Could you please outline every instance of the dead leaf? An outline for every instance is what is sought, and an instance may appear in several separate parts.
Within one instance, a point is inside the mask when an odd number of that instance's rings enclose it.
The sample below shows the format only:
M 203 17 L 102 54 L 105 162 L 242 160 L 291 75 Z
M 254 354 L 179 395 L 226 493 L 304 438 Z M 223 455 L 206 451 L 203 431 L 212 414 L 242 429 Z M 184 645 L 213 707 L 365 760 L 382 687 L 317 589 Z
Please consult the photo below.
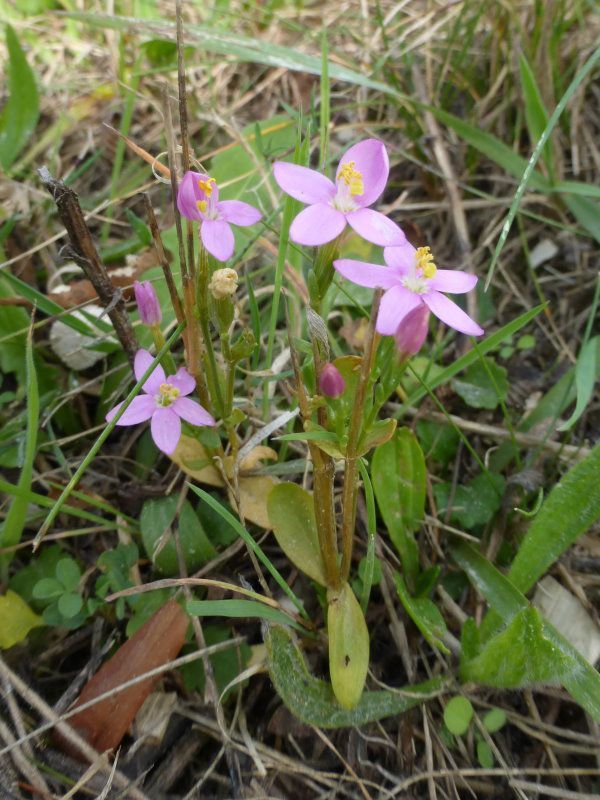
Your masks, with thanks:
M 271 490 L 278 482 L 275 478 L 268 476 L 240 476 L 239 485 L 241 509 L 244 519 L 268 530 L 271 526 L 267 511 L 267 498 Z M 229 501 L 234 509 L 236 506 L 234 495 L 229 491 Z

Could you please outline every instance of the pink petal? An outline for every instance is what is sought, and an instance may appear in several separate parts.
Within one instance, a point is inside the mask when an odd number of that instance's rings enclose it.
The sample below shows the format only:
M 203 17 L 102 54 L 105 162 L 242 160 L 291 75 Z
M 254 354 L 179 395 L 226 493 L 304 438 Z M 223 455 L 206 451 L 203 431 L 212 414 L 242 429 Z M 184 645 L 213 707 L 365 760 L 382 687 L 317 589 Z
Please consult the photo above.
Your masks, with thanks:
M 290 239 L 297 243 L 309 246 L 319 246 L 331 241 L 341 234 L 345 227 L 346 221 L 343 213 L 324 203 L 317 203 L 306 208 L 295 217 L 290 228 Z
M 421 297 L 402 286 L 397 285 L 386 291 L 382 298 L 376 324 L 376 331 L 383 335 L 394 335 L 403 319 L 411 310 L 415 308 L 422 302 Z
M 239 226 L 247 226 L 257 223 L 262 217 L 261 212 L 253 206 L 247 203 L 236 200 L 231 200 L 227 201 L 219 201 L 217 208 L 221 219 Z
M 355 161 L 354 169 L 361 173 L 363 181 L 364 193 L 353 198 L 360 206 L 369 206 L 381 195 L 385 187 L 389 173 L 389 161 L 384 143 L 376 139 L 368 139 L 354 145 L 345 153 L 340 161 L 336 174 L 336 181 L 342 166 L 350 161 Z
M 335 196 L 335 186 L 327 177 L 318 172 L 306 167 L 286 162 L 279 161 L 274 163 L 273 170 L 275 180 L 283 191 L 295 199 L 306 204 L 326 203 Z
M 143 385 L 143 391 L 150 395 L 158 393 L 161 384 L 166 381 L 165 372 L 159 362 L 150 376 Z M 137 381 L 139 381 L 147 370 L 155 360 L 153 356 L 146 350 L 141 349 L 137 351 L 134 361 L 134 373 Z
M 432 313 L 449 326 L 462 333 L 469 335 L 478 336 L 484 333 L 483 329 L 475 322 L 451 300 L 435 290 L 426 294 L 422 295 L 423 300 L 430 309 Z
M 157 408 L 152 416 L 151 427 L 152 438 L 159 449 L 166 454 L 169 455 L 174 452 L 180 439 L 181 431 L 181 424 L 179 416 L 175 412 L 171 406 L 164 408 Z
M 381 213 L 368 208 L 361 208 L 357 210 L 347 213 L 346 218 L 348 222 L 357 233 L 365 239 L 377 245 L 385 247 L 404 244 L 406 237 L 400 228 L 391 220 Z
M 148 394 L 135 396 L 115 425 L 122 426 L 135 425 L 150 419 L 156 407 L 154 397 Z M 105 418 L 109 423 L 115 416 L 123 404 L 123 401 L 108 412 Z
M 189 373 L 185 367 L 180 367 L 175 375 L 168 377 L 167 382 L 177 388 L 183 396 L 190 394 L 195 388 L 196 384 L 193 376 Z
M 466 293 L 474 288 L 478 280 L 476 276 L 463 271 L 438 269 L 434 277 L 428 281 L 428 285 L 431 289 L 455 294 Z
M 398 246 L 388 247 L 384 248 L 384 259 L 387 264 L 392 267 L 400 273 L 404 275 L 410 273 L 414 270 L 416 262 L 416 249 L 406 240 L 402 245 Z
M 201 226 L 201 238 L 206 250 L 218 260 L 224 262 L 228 260 L 233 255 L 234 249 L 234 237 L 229 223 L 223 220 L 204 220 Z
M 197 201 L 203 198 L 199 196 L 199 188 L 196 181 L 204 177 L 199 173 L 188 171 L 184 176 L 179 187 L 177 195 L 177 206 L 181 215 L 192 220 L 198 220 L 202 219 L 200 212 L 197 205 Z
M 216 423 L 212 416 L 198 403 L 191 399 L 186 397 L 178 397 L 172 406 L 173 411 L 186 421 L 193 425 L 200 426 L 214 426 Z
M 348 259 L 340 259 L 333 262 L 334 268 L 344 277 L 356 284 L 371 288 L 381 287 L 387 289 L 399 284 L 399 276 L 391 268 L 369 263 Z

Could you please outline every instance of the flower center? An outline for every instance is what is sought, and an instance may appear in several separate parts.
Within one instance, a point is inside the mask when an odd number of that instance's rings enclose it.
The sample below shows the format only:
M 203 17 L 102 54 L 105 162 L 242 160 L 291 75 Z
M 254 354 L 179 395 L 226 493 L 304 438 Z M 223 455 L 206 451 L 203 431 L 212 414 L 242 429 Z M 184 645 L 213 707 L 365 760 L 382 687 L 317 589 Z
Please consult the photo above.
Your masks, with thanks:
M 427 279 L 432 279 L 435 275 L 437 271 L 437 267 L 433 261 L 433 256 L 428 246 L 417 248 L 415 256 L 416 262 L 416 269 L 421 271 L 422 275 Z
M 204 192 L 207 198 L 210 198 L 212 194 L 214 186 L 212 186 L 216 183 L 214 178 L 209 177 L 205 180 L 201 180 L 203 179 L 198 180 L 198 185 L 200 190 Z
M 161 407 L 170 407 L 180 394 L 180 390 L 176 387 L 169 383 L 162 383 L 159 388 L 159 392 L 155 398 L 157 405 Z
M 355 161 L 351 160 L 343 165 L 340 170 L 338 178 L 338 181 L 343 181 L 348 188 L 351 196 L 362 195 L 364 192 L 363 176 L 359 171 L 355 170 Z

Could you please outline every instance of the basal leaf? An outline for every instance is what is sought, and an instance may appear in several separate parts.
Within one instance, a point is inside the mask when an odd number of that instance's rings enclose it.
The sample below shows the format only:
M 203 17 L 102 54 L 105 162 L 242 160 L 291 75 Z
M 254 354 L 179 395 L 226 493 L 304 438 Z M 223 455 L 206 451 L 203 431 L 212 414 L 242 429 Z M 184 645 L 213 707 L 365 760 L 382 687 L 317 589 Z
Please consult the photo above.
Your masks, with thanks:
M 402 577 L 398 572 L 394 576 L 399 597 L 407 613 L 423 635 L 428 643 L 447 654 L 450 652 L 443 642 L 441 637 L 446 633 L 447 627 L 443 616 L 433 601 L 426 597 L 412 597 L 409 593 Z
M 365 691 L 357 705 L 352 709 L 345 709 L 336 701 L 331 685 L 327 682 L 316 678 L 309 672 L 304 658 L 290 631 L 282 626 L 270 625 L 265 629 L 265 642 L 267 649 L 270 675 L 276 690 L 289 710 L 299 719 L 308 724 L 324 728 L 338 728 L 364 725 L 373 721 L 403 713 L 416 705 L 437 695 L 443 689 L 443 681 L 438 678 L 419 685 L 405 687 L 397 691 Z
M 329 644 L 329 665 L 331 681 L 334 694 L 340 705 L 348 709 L 354 708 L 358 703 L 362 694 L 367 673 L 369 660 L 369 635 L 363 612 L 349 583 L 344 583 L 339 591 L 330 590 L 327 597 L 328 603 L 327 624 Z

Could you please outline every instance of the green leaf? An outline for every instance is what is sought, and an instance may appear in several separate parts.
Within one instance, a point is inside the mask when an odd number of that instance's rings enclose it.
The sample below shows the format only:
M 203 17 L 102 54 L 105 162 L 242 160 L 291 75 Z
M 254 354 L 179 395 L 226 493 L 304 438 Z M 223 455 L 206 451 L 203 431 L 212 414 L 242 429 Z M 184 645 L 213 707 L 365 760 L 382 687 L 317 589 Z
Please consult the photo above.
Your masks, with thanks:
M 450 652 L 441 639 L 448 629 L 441 613 L 433 601 L 425 597 L 411 597 L 401 575 L 396 572 L 394 576 L 399 597 L 406 611 L 425 638 L 428 643 L 446 654 Z
M 556 429 L 561 432 L 569 430 L 581 416 L 592 398 L 598 365 L 597 360 L 597 353 L 600 336 L 596 336 L 585 343 L 579 354 L 575 370 L 575 381 L 577 396 L 576 405 L 569 419 Z
M 364 688 L 369 662 L 369 634 L 361 607 L 349 583 L 344 583 L 339 591 L 329 590 L 327 598 L 328 602 L 327 623 L 329 646 L 329 668 L 333 692 L 340 705 L 347 709 L 352 709 L 358 704 Z
M 440 109 L 431 107 L 431 111 L 439 120 L 452 129 L 466 142 L 493 161 L 515 178 L 520 179 L 527 166 L 527 160 L 516 153 L 499 139 L 462 119 Z M 543 191 L 548 189 L 550 183 L 538 172 L 534 172 L 531 177 L 530 182 L 533 188 Z
M 214 653 L 210 657 L 213 667 L 216 684 L 220 693 L 245 669 L 252 655 L 252 649 L 246 642 L 242 642 L 235 647 Z M 203 694 L 205 685 L 205 675 L 202 660 L 182 666 L 181 671 L 187 692 L 197 691 Z M 207 646 L 230 640 L 232 633 L 231 629 L 225 626 L 209 625 L 203 625 L 203 632 Z M 182 655 L 195 650 L 197 646 L 191 645 L 184 649 Z M 232 688 L 232 693 L 237 692 L 237 688 Z
M 467 698 L 459 695 L 452 698 L 446 705 L 443 712 L 444 722 L 449 731 L 455 735 L 460 736 L 464 735 L 468 730 L 474 711 L 472 704 Z
M 72 619 L 81 611 L 83 604 L 83 600 L 81 596 L 73 592 L 68 592 L 61 595 L 58 599 L 58 609 L 62 616 L 67 619 Z
M 186 500 L 182 506 L 177 521 L 175 517 L 179 500 L 177 494 L 164 498 L 147 500 L 144 504 L 140 518 L 140 526 L 144 547 L 148 556 L 159 570 L 166 575 L 179 575 L 179 568 L 176 545 L 174 535 L 169 531 L 176 523 L 178 532 L 182 554 L 188 570 L 192 572 L 199 568 L 202 564 L 214 557 L 216 550 L 209 540 L 199 519 L 190 503 Z
M 477 742 L 477 758 L 480 765 L 485 769 L 491 769 L 494 765 L 494 756 L 492 750 L 485 740 L 482 739 Z
M 274 535 L 280 547 L 292 563 L 304 573 L 322 585 L 326 585 L 325 568 L 319 546 L 312 495 L 295 483 L 285 482 L 274 486 L 267 499 L 267 508 Z
M 192 616 L 208 617 L 212 616 L 242 618 L 253 618 L 266 620 L 281 625 L 287 625 L 297 629 L 301 632 L 306 633 L 306 629 L 283 611 L 258 601 L 237 599 L 211 601 L 207 600 L 191 600 L 186 603 L 186 610 Z
M 448 504 L 452 499 L 451 520 L 469 530 L 488 523 L 499 509 L 501 505 L 504 488 L 504 480 L 501 475 L 492 473 L 478 475 L 467 484 L 454 487 L 451 483 L 447 482 L 434 485 L 434 494 L 440 515 L 444 516 L 448 508 Z
M 7 171 L 35 129 L 39 116 L 39 98 L 34 75 L 29 65 L 13 28 L 6 24 L 6 41 L 8 52 L 8 87 L 9 97 L 0 116 L 0 164 Z
M 468 544 L 462 542 L 451 547 L 452 556 L 466 573 L 470 580 L 486 599 L 495 613 L 505 624 L 509 624 L 514 617 L 530 605 L 518 589 L 489 562 L 484 556 Z M 600 723 L 600 675 L 567 640 L 558 633 L 555 628 L 545 621 L 543 627 L 543 635 L 572 661 L 572 671 L 561 679 L 563 686 L 572 696 L 596 721 Z M 469 619 L 464 627 L 471 623 L 470 628 L 475 624 Z M 470 634 L 469 639 L 475 638 Z
M 524 55 L 521 54 L 519 62 L 521 82 L 525 106 L 525 115 L 531 146 L 535 145 L 541 137 L 548 123 L 548 114 L 546 110 L 533 73 L 529 64 Z M 543 157 L 548 171 L 552 175 L 552 152 L 549 140 L 543 149 Z
M 0 649 L 7 649 L 22 641 L 32 629 L 43 625 L 44 623 L 41 617 L 34 613 L 24 600 L 15 592 L 8 590 L 5 596 L 0 596 Z
M 485 714 L 482 721 L 484 726 L 488 732 L 493 733 L 499 731 L 506 723 L 506 714 L 501 708 L 493 708 Z
M 592 525 L 600 518 L 600 494 L 599 487 L 600 465 L 600 444 L 597 444 L 588 456 L 573 467 L 555 486 L 547 497 L 537 515 L 530 526 L 510 569 L 508 578 L 516 588 L 526 593 L 567 548 Z
M 299 719 L 307 724 L 323 728 L 359 727 L 376 720 L 401 714 L 420 703 L 437 695 L 443 687 L 443 681 L 438 678 L 419 685 L 405 687 L 398 691 L 365 691 L 355 708 L 349 710 L 342 707 L 336 700 L 330 684 L 313 676 L 309 671 L 304 658 L 290 631 L 280 626 L 268 626 L 265 635 L 270 675 L 275 688 L 289 710 Z
M 362 435 L 359 444 L 358 451 L 358 455 L 362 456 L 369 452 L 374 447 L 380 446 L 391 439 L 396 429 L 397 422 L 394 418 L 389 418 L 384 420 L 379 420 L 373 423 Z
M 36 453 L 39 423 L 39 416 L 40 406 L 37 376 L 33 356 L 33 328 L 31 327 L 27 338 L 25 354 L 27 385 L 27 429 L 22 467 L 17 486 L 17 492 L 5 518 L 0 534 L 0 546 L 7 547 L 18 544 L 21 539 L 27 515 L 29 502 L 26 494 L 31 488 L 33 472 L 33 464 Z M 5 569 L 12 559 L 12 554 L 0 556 L 0 565 Z
M 78 586 L 81 576 L 80 570 L 76 562 L 71 558 L 67 557 L 60 560 L 57 564 L 55 574 L 57 579 L 67 591 L 74 591 Z
M 492 358 L 484 357 L 482 361 L 478 361 L 470 366 L 461 378 L 455 378 L 452 383 L 454 389 L 468 405 L 474 408 L 484 408 L 492 410 L 496 408 L 498 404 L 506 399 L 508 391 L 507 369 L 498 365 Z
M 487 641 L 481 652 L 475 658 L 461 661 L 460 672 L 461 680 L 477 682 L 482 685 L 498 688 L 521 688 L 538 684 L 556 684 L 575 670 L 574 660 L 567 655 L 549 638 L 545 635 L 541 616 L 536 609 L 529 607 L 523 609 L 514 616 L 504 630 Z
M 60 596 L 64 591 L 64 586 L 55 578 L 50 577 L 46 578 L 42 578 L 33 585 L 32 595 L 34 599 L 48 599 Z
M 377 448 L 373 456 L 371 468 L 373 487 L 379 508 L 391 538 L 401 558 L 404 571 L 410 584 L 415 581 L 418 570 L 418 551 L 412 534 L 420 525 L 424 517 L 426 486 L 426 469 L 424 457 L 418 441 L 410 429 L 402 428 L 396 431 L 392 439 Z
M 565 195 L 563 199 L 565 203 L 573 215 L 584 229 L 598 242 L 600 242 L 600 205 L 583 196 L 571 195 Z

